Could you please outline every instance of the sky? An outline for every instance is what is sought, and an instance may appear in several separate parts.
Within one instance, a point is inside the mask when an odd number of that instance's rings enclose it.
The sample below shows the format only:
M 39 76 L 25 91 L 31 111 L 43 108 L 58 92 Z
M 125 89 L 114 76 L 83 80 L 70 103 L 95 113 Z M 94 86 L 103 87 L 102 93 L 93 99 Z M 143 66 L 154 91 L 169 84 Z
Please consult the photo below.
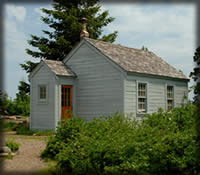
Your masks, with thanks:
M 141 49 L 143 45 L 173 66 L 178 70 L 182 70 L 184 74 L 188 77 L 194 66 L 193 61 L 193 57 L 196 47 L 196 42 L 195 38 L 196 34 L 196 9 L 194 4 L 152 4 L 128 3 L 124 4 L 102 3 L 101 6 L 102 11 L 108 10 L 110 16 L 115 18 L 115 20 L 103 29 L 105 34 L 112 33 L 110 32 L 118 31 L 118 36 L 114 44 L 120 44 L 128 47 Z M 43 36 L 42 30 L 49 28 L 40 20 L 40 16 L 44 15 L 40 9 L 43 8 L 52 8 L 50 3 L 40 4 L 42 3 L 20 3 L 10 3 L 4 5 L 4 18 L 3 22 L 4 34 L 4 53 L 5 71 L 4 84 L 5 90 L 12 99 L 14 99 L 18 90 L 17 89 L 20 80 L 28 82 L 26 71 L 23 71 L 19 64 L 25 63 L 25 61 L 31 61 L 38 62 L 39 60 L 28 55 L 25 50 L 26 48 L 33 49 L 27 42 L 27 40 L 31 39 L 30 35 Z M 189 87 L 193 85 L 193 81 L 190 80 Z M 193 95 L 191 92 L 188 97 L 192 99 Z

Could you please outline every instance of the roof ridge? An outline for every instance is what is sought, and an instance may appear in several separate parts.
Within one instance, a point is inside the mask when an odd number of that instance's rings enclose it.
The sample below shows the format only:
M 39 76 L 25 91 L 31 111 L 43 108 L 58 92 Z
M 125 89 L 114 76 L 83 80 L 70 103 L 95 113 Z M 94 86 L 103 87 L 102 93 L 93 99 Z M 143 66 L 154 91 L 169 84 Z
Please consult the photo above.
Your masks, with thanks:
M 142 50 L 143 49 L 134 48 L 122 45 L 118 44 L 116 44 L 108 42 L 101 40 L 94 39 L 90 38 L 83 38 L 87 40 L 92 40 L 96 42 L 96 41 L 99 42 L 100 42 L 112 45 L 119 47 L 121 47 L 129 49 L 134 49 L 139 51 L 144 51 Z M 145 51 L 143 52 L 152 52 L 148 50 L 149 51 Z

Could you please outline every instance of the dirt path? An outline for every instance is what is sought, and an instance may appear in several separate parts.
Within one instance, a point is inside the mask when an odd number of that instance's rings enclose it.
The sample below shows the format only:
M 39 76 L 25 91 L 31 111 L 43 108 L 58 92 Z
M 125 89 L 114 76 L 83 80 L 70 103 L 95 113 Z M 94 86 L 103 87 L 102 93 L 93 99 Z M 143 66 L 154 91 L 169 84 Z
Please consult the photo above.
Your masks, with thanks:
M 40 159 L 40 153 L 45 147 L 48 138 L 45 136 L 27 136 L 15 135 L 11 135 L 7 133 L 8 134 L 4 134 L 4 140 L 11 138 L 14 138 L 15 141 L 20 144 L 18 153 L 11 159 L 4 159 L 3 162 L 3 173 L 1 170 L 0 174 L 3 175 L 19 174 L 24 175 L 29 175 L 33 173 L 34 172 L 40 171 L 40 169 L 48 167 L 47 163 L 46 163 Z

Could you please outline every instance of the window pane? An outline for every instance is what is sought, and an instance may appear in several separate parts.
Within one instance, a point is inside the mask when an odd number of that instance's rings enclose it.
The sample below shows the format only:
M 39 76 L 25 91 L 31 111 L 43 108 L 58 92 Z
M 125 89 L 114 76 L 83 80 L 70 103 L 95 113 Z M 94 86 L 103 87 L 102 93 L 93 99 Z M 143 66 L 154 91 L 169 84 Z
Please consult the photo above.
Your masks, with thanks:
M 146 99 L 144 98 L 139 98 L 138 101 L 138 110 L 142 111 L 146 111 Z
M 147 104 L 146 105 L 147 100 L 146 97 L 147 99 L 146 95 L 147 97 L 146 90 L 146 84 L 144 83 L 139 83 L 138 86 L 138 111 L 141 112 L 146 112 L 146 108 Z
M 173 91 L 173 86 L 167 86 L 167 110 L 171 110 L 173 107 L 173 100 L 174 96 Z
M 167 98 L 173 98 L 173 86 L 167 86 Z
M 40 86 L 40 99 L 46 99 L 46 86 Z
M 141 97 L 146 97 L 146 84 L 142 83 L 139 83 L 138 86 L 138 96 Z
M 171 110 L 173 107 L 173 100 L 168 100 L 168 108 L 167 106 L 168 110 Z

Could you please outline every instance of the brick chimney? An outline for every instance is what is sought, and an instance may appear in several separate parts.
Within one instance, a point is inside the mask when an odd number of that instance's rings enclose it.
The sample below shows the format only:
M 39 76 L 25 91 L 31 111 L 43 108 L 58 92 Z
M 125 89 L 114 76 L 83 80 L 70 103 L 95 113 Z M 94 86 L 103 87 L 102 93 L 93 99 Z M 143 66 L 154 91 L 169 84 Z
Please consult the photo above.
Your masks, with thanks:
M 88 37 L 89 39 L 89 33 L 88 33 L 86 28 L 87 24 L 87 19 L 85 18 L 83 18 L 82 17 L 81 22 L 83 26 L 83 28 L 80 34 L 80 39 L 82 39 L 84 37 Z

